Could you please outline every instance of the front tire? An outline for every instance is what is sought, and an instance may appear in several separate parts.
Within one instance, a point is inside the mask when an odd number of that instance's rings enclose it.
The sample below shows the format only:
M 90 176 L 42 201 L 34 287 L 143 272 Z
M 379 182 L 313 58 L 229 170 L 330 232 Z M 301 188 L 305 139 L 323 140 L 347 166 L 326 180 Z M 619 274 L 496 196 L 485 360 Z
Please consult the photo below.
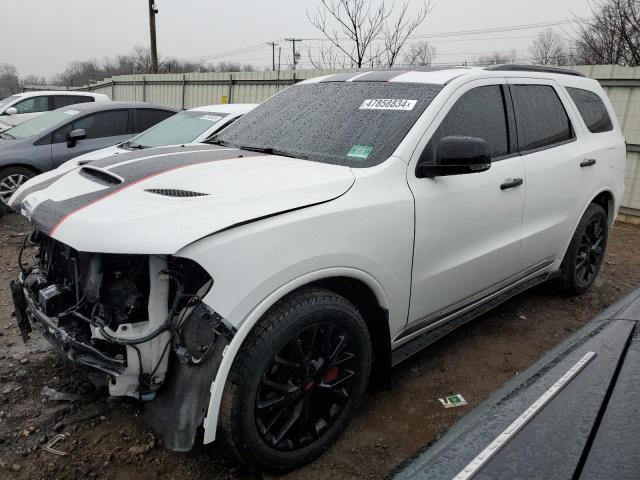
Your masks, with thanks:
M 31 170 L 27 168 L 18 166 L 11 166 L 0 169 L 0 202 L 7 204 L 12 194 L 24 183 L 35 176 L 35 173 Z
M 291 471 L 315 459 L 330 447 L 346 428 L 365 393 L 371 369 L 372 348 L 366 324 L 357 309 L 341 296 L 320 287 L 299 291 L 286 298 L 268 311 L 245 340 L 234 361 L 227 380 L 221 405 L 220 424 L 226 442 L 239 459 L 250 468 L 276 473 Z
M 608 220 L 606 212 L 600 205 L 592 203 L 588 207 L 580 221 L 566 253 L 561 267 L 562 275 L 561 280 L 564 290 L 571 295 L 582 294 L 590 288 L 598 274 L 604 258 L 608 239 Z

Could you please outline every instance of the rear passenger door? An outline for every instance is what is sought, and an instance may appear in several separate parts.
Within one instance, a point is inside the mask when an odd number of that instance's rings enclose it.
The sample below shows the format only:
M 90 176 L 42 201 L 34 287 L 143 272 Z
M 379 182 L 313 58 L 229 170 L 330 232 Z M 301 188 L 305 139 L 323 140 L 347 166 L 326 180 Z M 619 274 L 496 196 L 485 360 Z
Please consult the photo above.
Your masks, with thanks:
M 131 138 L 129 126 L 129 109 L 113 110 L 94 113 L 78 119 L 53 133 L 52 140 L 52 152 L 53 168 L 57 167 L 66 161 L 89 152 L 119 143 Z M 84 129 L 87 135 L 85 139 L 78 140 L 75 144 L 68 144 L 67 137 L 71 130 Z
M 568 95 L 561 86 L 550 80 L 519 78 L 509 80 L 516 118 L 519 148 L 524 164 L 526 180 L 526 196 L 523 223 L 523 241 L 519 267 L 526 268 L 534 265 L 549 264 L 563 257 L 584 206 L 594 194 L 597 177 L 602 174 L 601 169 L 606 167 L 598 163 L 586 167 L 583 163 L 590 158 L 589 149 L 585 141 L 585 133 Z
M 473 82 L 462 87 L 451 95 L 420 142 L 409 167 L 407 179 L 415 200 L 415 240 L 409 320 L 410 326 L 401 339 L 444 321 L 493 293 L 496 286 L 514 281 L 518 273 L 518 258 L 521 241 L 521 224 L 524 207 L 524 173 L 522 162 L 515 149 L 515 133 L 509 94 L 506 85 L 497 84 L 496 79 Z M 485 172 L 427 178 L 416 178 L 415 171 L 416 162 L 432 162 L 437 153 L 437 142 L 446 136 L 466 136 L 482 138 L 488 142 L 492 157 L 491 168 Z

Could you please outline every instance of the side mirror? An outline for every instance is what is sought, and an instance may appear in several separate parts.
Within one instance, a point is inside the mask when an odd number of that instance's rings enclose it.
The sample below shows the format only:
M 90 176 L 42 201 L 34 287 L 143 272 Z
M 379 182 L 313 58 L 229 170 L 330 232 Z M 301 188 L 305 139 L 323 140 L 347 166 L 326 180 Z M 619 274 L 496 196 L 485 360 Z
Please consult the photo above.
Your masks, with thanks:
M 77 141 L 86 138 L 87 134 L 85 129 L 75 129 L 70 132 L 67 136 L 66 141 L 67 139 L 67 147 L 70 148 L 74 147 L 76 145 Z
M 488 143 L 483 139 L 475 137 L 453 136 L 441 138 L 437 146 L 437 154 L 435 163 L 419 163 L 416 168 L 416 175 L 418 178 L 442 176 L 476 173 L 488 170 L 491 165 L 491 157 Z
M 16 108 L 14 107 L 9 107 L 5 110 L 4 114 L 9 115 L 16 115 L 18 112 Z

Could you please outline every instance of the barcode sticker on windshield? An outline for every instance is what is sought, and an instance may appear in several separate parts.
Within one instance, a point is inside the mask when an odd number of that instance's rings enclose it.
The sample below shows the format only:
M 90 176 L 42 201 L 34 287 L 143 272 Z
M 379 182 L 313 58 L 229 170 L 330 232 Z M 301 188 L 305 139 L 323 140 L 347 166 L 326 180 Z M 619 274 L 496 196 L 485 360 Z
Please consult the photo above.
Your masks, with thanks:
M 361 110 L 403 110 L 405 111 L 412 110 L 416 104 L 418 100 L 400 99 L 366 99 L 359 108 Z
M 221 116 L 209 115 L 205 115 L 199 118 L 201 119 L 210 121 L 212 122 L 216 122 L 222 118 Z
M 69 115 L 75 115 L 79 113 L 79 111 L 75 110 L 66 110 L 62 113 Z

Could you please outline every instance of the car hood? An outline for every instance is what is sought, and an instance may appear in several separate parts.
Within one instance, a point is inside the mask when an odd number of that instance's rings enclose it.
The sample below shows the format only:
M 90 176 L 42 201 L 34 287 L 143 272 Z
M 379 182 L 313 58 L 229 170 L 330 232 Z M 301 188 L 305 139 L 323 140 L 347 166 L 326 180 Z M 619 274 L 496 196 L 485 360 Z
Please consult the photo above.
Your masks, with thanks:
M 355 181 L 350 168 L 273 155 L 268 155 L 240 150 L 201 145 L 163 149 L 159 152 L 135 152 L 107 157 L 86 165 L 59 169 L 37 177 L 24 184 L 10 199 L 10 206 L 24 215 L 40 230 L 79 251 L 138 254 L 173 254 L 185 246 L 206 236 L 255 220 L 332 200 L 346 193 Z
M 65 163 L 73 162 L 77 166 L 79 163 L 93 161 L 100 159 L 105 158 L 112 155 L 117 155 L 123 153 L 128 153 L 129 151 L 125 149 L 121 148 L 117 145 L 113 145 L 108 147 L 97 150 L 92 151 L 80 156 L 74 158 Z

